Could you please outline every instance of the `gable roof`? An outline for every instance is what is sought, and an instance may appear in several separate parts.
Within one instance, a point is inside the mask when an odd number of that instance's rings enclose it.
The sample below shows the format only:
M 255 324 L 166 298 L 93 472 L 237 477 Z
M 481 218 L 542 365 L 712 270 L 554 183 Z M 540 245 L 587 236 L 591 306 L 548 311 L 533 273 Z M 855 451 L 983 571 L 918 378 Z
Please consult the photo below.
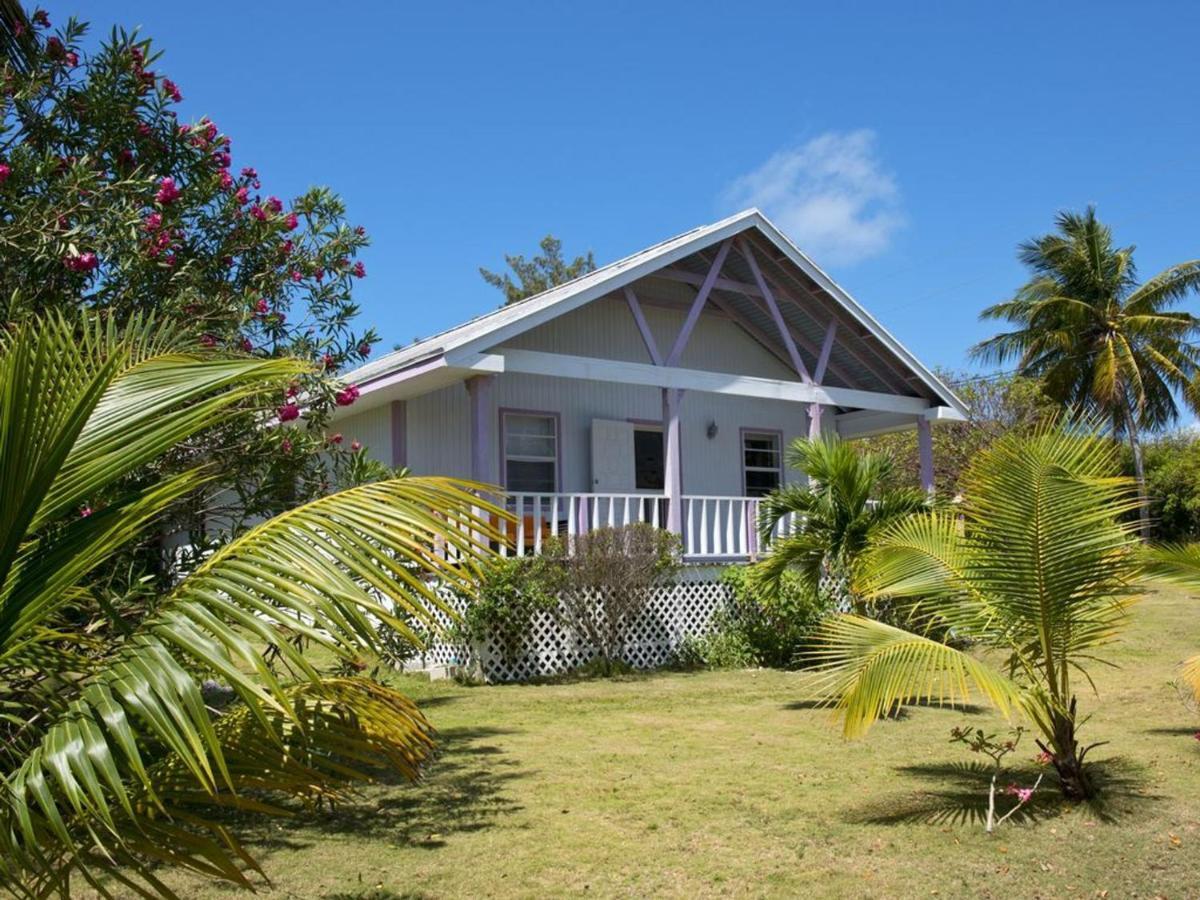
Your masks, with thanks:
M 637 281 L 737 235 L 751 236 L 758 247 L 774 251 L 772 263 L 793 265 L 800 280 L 835 306 L 834 314 L 858 327 L 859 333 L 851 336 L 839 329 L 838 341 L 874 339 L 880 346 L 872 351 L 893 369 L 903 368 L 923 394 L 965 416 L 966 407 L 953 391 L 906 348 L 757 209 L 749 209 L 709 225 L 695 228 L 527 299 L 496 309 L 363 365 L 346 376 L 366 393 L 393 381 L 396 374 L 433 365 L 450 353 L 461 356 L 487 349 Z

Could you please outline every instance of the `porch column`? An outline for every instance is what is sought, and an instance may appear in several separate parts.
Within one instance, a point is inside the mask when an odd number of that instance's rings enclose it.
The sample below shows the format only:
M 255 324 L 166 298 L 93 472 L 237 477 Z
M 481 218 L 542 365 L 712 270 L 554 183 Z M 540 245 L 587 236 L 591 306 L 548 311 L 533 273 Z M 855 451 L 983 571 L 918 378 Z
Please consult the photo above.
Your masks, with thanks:
M 922 416 L 917 419 L 917 429 L 920 481 L 922 489 L 932 495 L 935 486 L 932 443 L 931 422 L 926 418 Z
M 497 454 L 494 438 L 495 411 L 493 397 L 494 375 L 479 375 L 467 379 L 466 388 L 469 396 L 470 418 L 471 479 L 495 485 L 498 481 L 494 464 Z
M 819 404 L 814 403 L 808 406 L 808 415 L 809 421 L 808 436 L 810 440 L 818 440 L 821 436 L 821 419 L 823 407 Z
M 670 388 L 662 388 L 664 440 L 664 490 L 668 503 L 666 529 L 678 535 L 682 532 L 682 493 L 680 427 L 680 406 L 682 391 Z

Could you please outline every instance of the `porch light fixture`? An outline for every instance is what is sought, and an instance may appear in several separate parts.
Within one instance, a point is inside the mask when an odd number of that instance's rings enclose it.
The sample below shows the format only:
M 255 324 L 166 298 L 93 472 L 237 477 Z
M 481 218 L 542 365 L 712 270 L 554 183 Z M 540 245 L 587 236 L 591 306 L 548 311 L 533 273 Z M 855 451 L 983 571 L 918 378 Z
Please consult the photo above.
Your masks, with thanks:
M 717 436 L 719 428 L 716 422 L 710 420 L 707 426 L 706 431 L 707 438 L 711 440 Z

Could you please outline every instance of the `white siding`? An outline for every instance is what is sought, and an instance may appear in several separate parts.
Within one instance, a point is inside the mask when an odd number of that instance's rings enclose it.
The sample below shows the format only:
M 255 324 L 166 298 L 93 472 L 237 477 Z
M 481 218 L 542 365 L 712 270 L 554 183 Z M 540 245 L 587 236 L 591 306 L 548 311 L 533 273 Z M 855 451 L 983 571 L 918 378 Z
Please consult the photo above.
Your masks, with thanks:
M 500 476 L 499 417 L 504 408 L 556 413 L 560 418 L 561 487 L 564 492 L 591 492 L 591 426 L 594 419 L 662 421 L 661 391 L 657 388 L 519 374 L 501 374 L 495 383 L 492 456 Z M 781 431 L 785 445 L 807 434 L 807 416 L 803 404 L 688 391 L 681 405 L 682 476 L 684 494 L 732 496 L 743 495 L 741 429 Z M 471 477 L 468 396 L 464 384 L 456 384 L 407 401 L 407 461 L 414 473 Z M 511 342 L 507 346 L 643 362 L 649 358 L 624 300 L 607 298 L 552 321 Z M 796 376 L 733 323 L 720 317 L 705 315 L 700 318 L 681 362 L 686 367 L 786 379 Z M 339 423 L 348 441 L 356 437 L 380 460 L 391 461 L 390 410 L 385 406 Z M 683 322 L 684 313 L 646 305 L 644 312 L 664 355 Z M 785 471 L 786 481 L 803 480 L 799 473 Z M 714 438 L 706 436 L 710 422 L 718 426 Z M 824 417 L 827 427 L 832 424 L 832 410 Z
M 513 339 L 502 346 L 574 355 L 640 362 L 651 362 L 625 299 L 606 297 L 553 320 Z M 779 379 L 796 379 L 796 374 L 739 327 L 721 316 L 706 313 L 700 316 L 681 357 L 680 367 Z M 663 357 L 669 353 L 686 317 L 686 311 L 643 304 L 643 313 Z
M 657 422 L 662 419 L 661 392 L 655 388 L 526 375 L 512 374 L 497 376 L 494 439 L 499 441 L 499 416 L 503 409 L 533 410 L 559 414 L 561 425 L 561 486 L 566 493 L 591 491 L 590 429 L 593 419 L 636 419 Z M 681 408 L 681 436 L 683 487 L 685 493 L 736 496 L 743 494 L 740 429 L 782 431 L 785 445 L 808 432 L 804 406 L 780 401 L 693 392 L 685 395 Z M 456 384 L 408 402 L 408 463 L 414 473 L 470 477 L 469 414 L 466 389 Z M 710 421 L 717 425 L 717 435 L 711 439 L 706 436 Z M 790 471 L 784 475 L 790 482 L 803 477 Z M 499 461 L 500 449 L 497 442 L 490 450 Z
M 359 441 L 371 456 L 389 465 L 392 463 L 391 415 L 389 403 L 366 411 L 346 416 L 330 426 L 330 432 L 340 432 L 343 436 L 343 447 L 347 447 L 355 440 Z

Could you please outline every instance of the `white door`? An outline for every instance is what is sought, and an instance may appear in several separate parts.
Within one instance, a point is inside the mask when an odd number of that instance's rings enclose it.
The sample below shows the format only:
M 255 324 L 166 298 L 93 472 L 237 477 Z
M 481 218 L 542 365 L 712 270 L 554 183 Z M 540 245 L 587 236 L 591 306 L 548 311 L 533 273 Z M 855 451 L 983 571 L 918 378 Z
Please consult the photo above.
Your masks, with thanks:
M 633 493 L 635 484 L 634 423 L 597 419 L 592 421 L 592 493 Z

